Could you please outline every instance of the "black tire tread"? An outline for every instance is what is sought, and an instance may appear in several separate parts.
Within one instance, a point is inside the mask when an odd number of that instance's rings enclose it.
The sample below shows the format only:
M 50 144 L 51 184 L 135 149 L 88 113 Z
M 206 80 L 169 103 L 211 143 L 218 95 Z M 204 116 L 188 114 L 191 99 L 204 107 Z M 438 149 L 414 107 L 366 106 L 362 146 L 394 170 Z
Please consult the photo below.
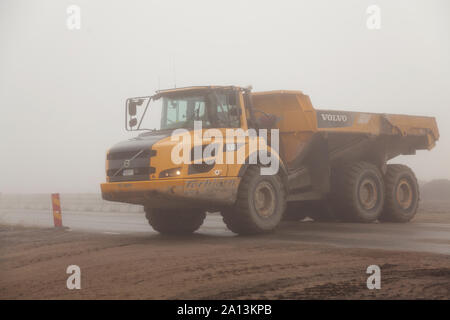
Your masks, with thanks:
M 363 170 L 372 169 L 379 172 L 378 168 L 374 164 L 362 161 L 357 163 L 348 164 L 340 168 L 335 170 L 333 179 L 333 185 L 332 187 L 334 191 L 332 197 L 333 207 L 339 220 L 347 222 L 370 222 L 365 220 L 358 215 L 358 209 L 356 200 L 353 196 L 353 191 L 357 182 L 357 177 Z M 382 185 L 381 192 L 384 192 L 383 179 L 381 173 L 378 173 Z
M 190 234 L 200 228 L 206 216 L 206 212 L 198 209 L 170 210 L 145 208 L 146 217 L 151 227 L 156 231 L 162 234 Z
M 261 233 L 263 232 L 253 222 L 248 201 L 248 196 L 251 182 L 254 177 L 259 175 L 260 170 L 260 166 L 250 166 L 247 170 L 240 183 L 237 196 L 236 202 L 233 208 L 223 210 L 222 212 L 223 221 L 232 232 L 242 235 L 247 235 Z M 286 198 L 286 191 L 281 187 L 282 197 Z M 274 176 L 279 180 L 279 184 L 283 186 L 281 179 L 278 175 Z M 285 201 L 283 201 L 284 205 L 285 207 Z M 283 211 L 286 210 L 284 206 Z
M 404 172 L 409 173 L 414 182 L 416 186 L 417 196 L 417 202 L 420 198 L 420 190 L 418 186 L 418 182 L 416 177 L 412 169 L 406 165 L 400 164 L 389 164 L 384 178 L 385 182 L 385 198 L 386 196 L 385 205 L 382 213 L 380 216 L 379 220 L 385 222 L 399 222 L 404 223 L 410 221 L 414 216 L 417 210 L 417 206 L 413 215 L 409 218 L 405 218 L 400 215 L 396 215 L 395 199 L 393 197 L 394 192 L 393 192 L 392 188 L 394 188 L 398 176 Z

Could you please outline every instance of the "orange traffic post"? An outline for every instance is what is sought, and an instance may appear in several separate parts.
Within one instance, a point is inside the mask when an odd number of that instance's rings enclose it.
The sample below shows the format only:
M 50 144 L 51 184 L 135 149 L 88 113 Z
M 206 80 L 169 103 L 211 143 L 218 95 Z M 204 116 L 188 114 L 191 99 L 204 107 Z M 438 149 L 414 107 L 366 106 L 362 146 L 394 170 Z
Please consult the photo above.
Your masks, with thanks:
M 53 193 L 55 194 L 51 194 L 53 211 L 54 225 L 56 227 L 63 227 L 62 222 L 62 217 L 60 201 L 59 193 Z

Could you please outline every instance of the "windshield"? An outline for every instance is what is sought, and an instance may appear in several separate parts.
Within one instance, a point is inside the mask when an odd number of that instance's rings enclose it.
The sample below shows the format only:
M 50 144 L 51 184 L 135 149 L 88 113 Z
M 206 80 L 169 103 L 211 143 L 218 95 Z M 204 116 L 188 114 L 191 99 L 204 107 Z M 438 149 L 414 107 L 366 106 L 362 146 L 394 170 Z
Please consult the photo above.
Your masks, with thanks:
M 147 110 L 143 110 L 143 114 L 139 117 L 141 122 L 140 129 L 162 130 L 177 129 L 181 128 L 190 129 L 194 128 L 194 121 L 202 121 L 202 128 L 217 128 L 228 127 L 233 128 L 240 127 L 240 116 L 236 102 L 236 92 L 226 93 L 211 92 L 206 94 L 181 94 L 161 96 L 156 99 L 152 99 L 148 105 Z

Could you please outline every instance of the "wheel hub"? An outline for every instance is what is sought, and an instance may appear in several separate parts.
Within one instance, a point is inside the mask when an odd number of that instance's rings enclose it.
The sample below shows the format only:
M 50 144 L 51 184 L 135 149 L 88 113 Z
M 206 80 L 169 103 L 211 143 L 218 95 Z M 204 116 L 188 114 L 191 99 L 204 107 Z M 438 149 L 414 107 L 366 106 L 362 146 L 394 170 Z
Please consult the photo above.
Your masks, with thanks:
M 396 198 L 398 203 L 402 209 L 407 209 L 411 206 L 413 199 L 413 194 L 412 189 L 410 184 L 407 180 L 403 179 L 399 182 L 399 183 L 397 187 L 396 194 Z
M 258 215 L 264 218 L 270 217 L 275 211 L 275 201 L 276 197 L 275 195 L 275 191 L 273 187 L 269 182 L 264 181 L 259 183 L 255 190 L 254 195 L 254 202 L 256 211 Z
M 378 199 L 378 193 L 376 185 L 374 181 L 370 179 L 365 179 L 361 184 L 359 191 L 359 198 L 360 202 L 365 209 L 369 210 L 375 207 Z

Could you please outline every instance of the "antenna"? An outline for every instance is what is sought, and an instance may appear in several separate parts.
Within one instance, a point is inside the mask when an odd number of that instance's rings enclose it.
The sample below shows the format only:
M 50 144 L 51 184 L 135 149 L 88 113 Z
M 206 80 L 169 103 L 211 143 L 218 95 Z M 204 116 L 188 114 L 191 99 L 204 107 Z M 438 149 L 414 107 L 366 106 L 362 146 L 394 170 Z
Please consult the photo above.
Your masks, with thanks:
M 173 55 L 173 68 L 174 84 L 174 88 L 176 88 L 176 71 L 175 62 L 175 58 Z

